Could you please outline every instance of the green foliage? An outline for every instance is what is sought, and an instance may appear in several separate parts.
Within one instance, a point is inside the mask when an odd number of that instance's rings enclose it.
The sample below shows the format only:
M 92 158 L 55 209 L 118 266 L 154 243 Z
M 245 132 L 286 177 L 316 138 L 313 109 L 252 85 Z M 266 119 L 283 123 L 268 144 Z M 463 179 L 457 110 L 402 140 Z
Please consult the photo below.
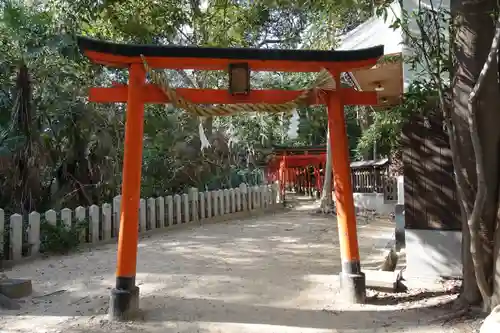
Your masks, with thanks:
M 363 132 L 358 142 L 356 149 L 356 156 L 360 159 L 373 149 L 373 143 L 376 142 L 378 153 L 382 156 L 390 156 L 391 153 L 400 149 L 401 135 L 403 127 L 410 118 L 412 114 L 419 113 L 426 113 L 428 102 L 436 98 L 436 93 L 431 87 L 420 84 L 416 81 L 410 85 L 407 92 L 404 96 L 403 103 L 386 111 L 373 113 L 372 118 L 372 122 L 369 128 Z
M 351 158 L 356 157 L 356 149 L 362 133 L 361 127 L 359 125 L 358 119 L 355 108 L 347 106 L 345 109 L 345 113 L 346 129 L 348 141 L 349 150 Z
M 75 35 L 80 34 L 121 42 L 191 45 L 232 46 L 267 48 L 333 48 L 338 35 L 356 25 L 365 15 L 368 2 L 351 2 L 231 1 L 125 0 L 121 1 L 59 0 L 38 1 L 8 0 L 0 3 L 0 189 L 0 206 L 8 212 L 24 213 L 34 210 L 43 211 L 50 208 L 85 206 L 109 200 L 120 191 L 125 113 L 124 105 L 87 103 L 88 86 L 110 86 L 113 81 L 126 83 L 126 71 L 92 65 L 76 48 Z M 179 110 L 152 104 L 145 109 L 142 196 L 150 196 L 182 191 L 189 186 L 217 188 L 237 185 L 240 181 L 259 182 L 261 175 L 259 168 L 266 160 L 262 151 L 273 144 L 289 141 L 287 132 L 291 116 L 243 114 L 229 118 L 204 119 L 205 129 L 213 147 L 201 152 L 198 131 L 199 120 Z M 227 80 L 224 72 L 168 71 L 174 86 L 226 89 Z M 252 73 L 253 88 L 271 88 L 292 89 L 303 88 L 313 79 L 311 74 Z M 16 79 L 22 64 L 28 69 L 30 97 L 30 118 L 20 117 Z M 325 124 L 311 126 L 309 132 L 322 131 L 312 135 L 311 143 L 324 140 Z M 314 119 L 324 117 L 324 111 L 312 110 Z
M 302 108 L 298 110 L 299 117 L 298 136 L 296 140 L 292 143 L 299 146 L 310 145 L 325 145 L 327 139 L 328 117 L 325 107 L 310 107 L 306 108 Z M 356 109 L 350 106 L 345 106 L 345 113 L 346 128 L 348 139 L 350 153 L 353 158 L 356 154 L 356 149 L 361 133 L 361 129 L 358 123 Z
M 78 247 L 79 244 L 83 243 L 85 239 L 84 237 L 85 233 L 88 229 L 89 224 L 87 220 L 73 222 L 71 227 L 66 226 L 59 220 L 57 226 L 49 223 L 44 219 L 42 218 L 40 228 L 40 253 L 47 253 L 64 254 Z
M 400 149 L 401 129 L 414 112 L 424 112 L 431 107 L 435 106 L 440 97 L 440 91 L 443 95 L 450 91 L 450 77 L 452 73 L 453 63 L 452 51 L 450 47 L 450 39 L 452 27 L 450 11 L 443 7 L 435 8 L 431 0 L 430 7 L 420 6 L 412 12 L 402 8 L 400 13 L 391 24 L 391 28 L 403 30 L 406 50 L 403 60 L 409 67 L 413 77 L 407 91 L 404 95 L 402 104 L 391 109 L 373 113 L 370 126 L 363 134 L 356 149 L 358 157 L 363 156 L 373 148 L 373 143 L 377 142 L 377 149 L 379 154 L 387 156 Z M 386 1 L 377 8 L 377 15 L 386 18 L 392 1 Z M 390 62 L 397 59 L 386 57 L 382 61 Z

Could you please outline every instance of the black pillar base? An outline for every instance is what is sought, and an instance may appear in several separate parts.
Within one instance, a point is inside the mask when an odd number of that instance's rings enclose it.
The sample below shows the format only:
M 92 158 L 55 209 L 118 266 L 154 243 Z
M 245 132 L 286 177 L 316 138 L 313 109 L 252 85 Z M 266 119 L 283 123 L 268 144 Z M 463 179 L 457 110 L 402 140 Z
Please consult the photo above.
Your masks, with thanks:
M 126 321 L 134 319 L 137 315 L 139 311 L 139 287 L 133 286 L 130 290 L 120 289 L 115 288 L 111 290 L 110 302 L 108 315 L 110 320 L 119 321 Z
M 364 273 L 360 272 L 355 274 L 342 272 L 339 274 L 340 280 L 340 295 L 343 301 L 350 304 L 364 304 L 366 301 L 366 278 Z

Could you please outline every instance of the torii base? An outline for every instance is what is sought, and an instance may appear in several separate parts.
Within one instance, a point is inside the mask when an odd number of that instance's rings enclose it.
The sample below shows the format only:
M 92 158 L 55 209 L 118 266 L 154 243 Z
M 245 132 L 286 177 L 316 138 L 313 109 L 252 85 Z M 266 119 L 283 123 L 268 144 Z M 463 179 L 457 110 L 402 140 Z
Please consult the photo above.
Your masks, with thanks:
M 110 320 L 115 321 L 127 321 L 135 319 L 139 313 L 139 287 L 135 286 L 130 290 L 118 289 L 115 288 L 111 290 L 110 302 L 108 315 Z
M 361 272 L 357 274 L 353 274 L 342 272 L 339 274 L 340 282 L 340 296 L 342 301 L 349 304 L 364 304 L 366 301 L 366 279 L 365 274 Z

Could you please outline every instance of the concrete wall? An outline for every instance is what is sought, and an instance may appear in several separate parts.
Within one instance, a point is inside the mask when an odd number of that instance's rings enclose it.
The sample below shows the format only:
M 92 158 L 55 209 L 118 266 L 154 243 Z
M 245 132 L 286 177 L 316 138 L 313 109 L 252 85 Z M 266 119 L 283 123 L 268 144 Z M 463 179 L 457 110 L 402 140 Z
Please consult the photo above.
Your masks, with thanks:
M 405 278 L 415 278 L 458 277 L 462 277 L 461 242 L 462 236 L 461 232 L 457 231 L 423 230 L 405 229 L 406 255 L 407 265 Z
M 462 277 L 462 271 L 461 246 L 462 237 L 462 233 L 458 231 L 426 230 L 408 229 L 404 226 L 404 177 L 400 176 L 398 179 L 398 204 L 396 210 L 396 233 L 401 232 L 404 227 L 404 239 L 396 239 L 396 243 L 398 243 L 405 246 L 407 268 L 406 269 L 405 278 L 417 279 L 422 278 L 453 277 Z

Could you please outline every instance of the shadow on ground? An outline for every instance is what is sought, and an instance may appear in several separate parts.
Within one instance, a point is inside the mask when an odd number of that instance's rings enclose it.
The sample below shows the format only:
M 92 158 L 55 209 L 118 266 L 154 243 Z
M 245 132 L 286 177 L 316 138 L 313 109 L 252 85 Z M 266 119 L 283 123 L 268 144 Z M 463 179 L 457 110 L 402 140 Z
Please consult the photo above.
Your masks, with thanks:
M 31 332 L 35 329 L 56 330 L 71 332 L 228 332 L 330 332 L 334 329 L 347 332 L 372 332 L 376 329 L 394 328 L 393 332 L 401 332 L 400 327 L 413 327 L 412 333 L 440 311 L 435 309 L 414 309 L 402 310 L 390 305 L 379 307 L 384 303 L 350 307 L 339 304 L 337 295 L 339 287 L 337 275 L 340 269 L 337 225 L 332 217 L 323 217 L 296 210 L 284 213 L 262 216 L 257 219 L 250 219 L 198 226 L 188 226 L 144 239 L 140 242 L 137 281 L 141 291 L 141 307 L 144 311 L 143 321 L 135 323 L 115 324 L 106 321 L 109 292 L 114 283 L 116 246 L 110 245 L 64 257 L 51 258 L 19 266 L 7 274 L 13 277 L 32 277 L 35 291 L 34 296 L 25 300 L 22 310 L 18 312 L 0 311 L 0 327 L 9 327 L 14 332 Z M 392 232 L 391 227 L 377 228 L 368 224 L 359 228 L 360 253 L 370 253 L 375 244 Z
M 379 311 L 381 310 L 355 309 L 346 311 L 279 308 L 260 305 L 248 305 L 201 299 L 185 299 L 169 297 L 148 297 L 144 299 L 146 312 L 140 320 L 134 323 L 120 324 L 110 323 L 106 321 L 101 322 L 101 328 L 92 332 L 108 332 L 113 331 L 117 333 L 135 331 L 141 331 L 154 333 L 159 332 L 356 332 L 360 333 L 377 332 L 426 332 L 430 325 L 441 326 L 441 323 L 430 323 L 437 316 L 445 314 L 446 310 L 432 307 L 417 309 Z M 74 332 L 88 332 L 84 330 L 70 330 Z
M 458 290 L 454 290 L 448 291 L 419 291 L 415 293 L 408 292 L 392 294 L 386 294 L 382 296 L 376 294 L 372 296 L 367 299 L 367 303 L 373 305 L 396 305 L 400 304 L 405 303 L 417 302 L 429 299 L 447 295 L 456 295 L 458 292 Z

